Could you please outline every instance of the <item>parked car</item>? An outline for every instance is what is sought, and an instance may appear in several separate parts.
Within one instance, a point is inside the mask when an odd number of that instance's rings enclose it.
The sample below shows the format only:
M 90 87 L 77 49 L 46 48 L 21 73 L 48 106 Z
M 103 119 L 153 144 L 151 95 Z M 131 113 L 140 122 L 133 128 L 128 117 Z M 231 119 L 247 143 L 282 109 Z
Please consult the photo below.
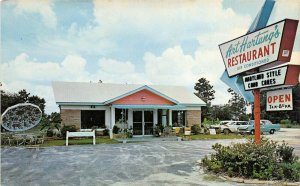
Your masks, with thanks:
M 261 120 L 260 123 L 260 127 L 261 133 L 267 132 L 271 134 L 274 134 L 275 132 L 280 130 L 280 125 L 278 124 L 274 124 L 270 121 L 268 120 Z M 247 125 L 239 126 L 238 129 L 239 133 L 248 133 L 253 135 L 255 132 L 254 124 L 254 120 L 250 120 Z
M 211 125 L 210 128 L 213 129 L 220 129 L 220 131 L 226 134 L 231 133 L 238 132 L 238 127 L 242 125 L 247 125 L 248 122 L 246 121 L 239 121 L 228 120 L 224 121 L 220 121 L 220 123 L 219 124 Z
M 225 121 L 221 121 L 217 124 L 210 125 L 210 128 L 213 129 L 220 129 L 222 125 L 224 125 L 228 123 L 228 122 L 232 122 L 232 120 L 223 120 Z
M 240 131 L 237 129 L 241 126 L 245 126 L 249 123 L 246 121 L 231 121 L 226 123 L 222 125 L 221 126 L 221 132 L 225 133 L 223 134 L 236 133 Z

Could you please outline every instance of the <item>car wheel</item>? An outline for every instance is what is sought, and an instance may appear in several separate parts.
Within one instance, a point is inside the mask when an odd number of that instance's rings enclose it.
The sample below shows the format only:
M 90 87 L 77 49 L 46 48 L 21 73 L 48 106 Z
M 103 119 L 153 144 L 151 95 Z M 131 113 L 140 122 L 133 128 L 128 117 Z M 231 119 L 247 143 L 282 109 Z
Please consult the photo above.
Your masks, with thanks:
M 271 129 L 269 133 L 272 134 L 274 134 L 275 130 L 273 129 Z
M 230 133 L 229 129 L 225 129 L 223 130 L 224 134 L 228 135 Z
M 255 133 L 254 129 L 253 131 L 252 129 L 250 132 L 251 135 L 254 135 Z

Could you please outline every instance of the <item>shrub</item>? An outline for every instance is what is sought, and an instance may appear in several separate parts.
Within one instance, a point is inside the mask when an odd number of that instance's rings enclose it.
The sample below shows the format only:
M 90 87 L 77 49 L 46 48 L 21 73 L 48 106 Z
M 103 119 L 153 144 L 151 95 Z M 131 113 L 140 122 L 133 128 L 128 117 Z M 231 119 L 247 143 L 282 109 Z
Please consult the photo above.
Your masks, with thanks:
M 201 132 L 201 127 L 198 125 L 195 125 L 191 126 L 191 132 L 195 134 L 200 134 Z
M 287 120 L 281 120 L 280 123 L 283 124 L 291 124 L 291 120 L 285 119 Z
M 114 125 L 113 130 L 113 134 L 118 134 L 120 130 L 120 128 L 118 126 Z
M 109 136 L 109 129 L 105 128 L 103 131 L 103 136 Z
M 217 152 L 212 154 L 210 158 L 206 155 L 202 160 L 202 166 L 208 171 L 216 173 L 223 173 L 229 176 L 243 177 L 248 178 L 256 178 L 265 180 L 274 179 L 279 179 L 277 180 L 285 179 L 295 181 L 300 181 L 300 162 L 298 162 L 298 157 L 293 154 L 293 148 L 286 145 L 286 143 L 279 145 L 275 142 L 266 139 L 262 139 L 259 145 L 255 144 L 254 141 L 250 141 L 250 139 L 247 143 L 239 144 L 235 144 L 231 146 L 223 146 L 219 144 L 216 144 L 211 147 Z
M 64 125 L 61 129 L 61 134 L 63 137 L 64 139 L 66 137 L 66 133 L 67 131 L 72 132 L 76 132 L 77 130 L 75 125 L 67 126 Z

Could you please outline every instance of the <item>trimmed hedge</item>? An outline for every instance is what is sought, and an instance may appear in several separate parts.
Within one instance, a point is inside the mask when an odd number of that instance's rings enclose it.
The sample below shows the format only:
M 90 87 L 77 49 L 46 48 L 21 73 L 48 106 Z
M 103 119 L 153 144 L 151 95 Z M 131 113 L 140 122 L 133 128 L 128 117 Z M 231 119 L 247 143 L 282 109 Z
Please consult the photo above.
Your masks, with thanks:
M 202 166 L 208 171 L 215 173 L 221 173 L 233 177 L 253 178 L 265 180 L 281 180 L 300 181 L 300 166 L 299 157 L 295 156 L 293 152 L 294 148 L 289 146 L 285 143 L 279 145 L 275 142 L 266 139 L 262 139 L 260 144 L 256 146 L 255 142 L 250 140 L 246 143 L 240 143 L 229 146 L 223 146 L 220 144 L 216 144 L 211 147 L 216 151 L 210 157 L 206 156 L 202 159 Z

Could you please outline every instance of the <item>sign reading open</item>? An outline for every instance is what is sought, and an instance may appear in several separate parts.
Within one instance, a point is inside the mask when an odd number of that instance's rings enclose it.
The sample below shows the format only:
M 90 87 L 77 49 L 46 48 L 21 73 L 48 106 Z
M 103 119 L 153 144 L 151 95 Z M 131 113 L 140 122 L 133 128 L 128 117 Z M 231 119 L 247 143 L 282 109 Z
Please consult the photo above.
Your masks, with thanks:
M 284 90 L 279 90 L 267 92 L 267 106 L 266 110 L 268 111 L 272 111 L 289 110 L 293 110 L 293 102 L 292 93 L 292 89 L 282 89 Z

